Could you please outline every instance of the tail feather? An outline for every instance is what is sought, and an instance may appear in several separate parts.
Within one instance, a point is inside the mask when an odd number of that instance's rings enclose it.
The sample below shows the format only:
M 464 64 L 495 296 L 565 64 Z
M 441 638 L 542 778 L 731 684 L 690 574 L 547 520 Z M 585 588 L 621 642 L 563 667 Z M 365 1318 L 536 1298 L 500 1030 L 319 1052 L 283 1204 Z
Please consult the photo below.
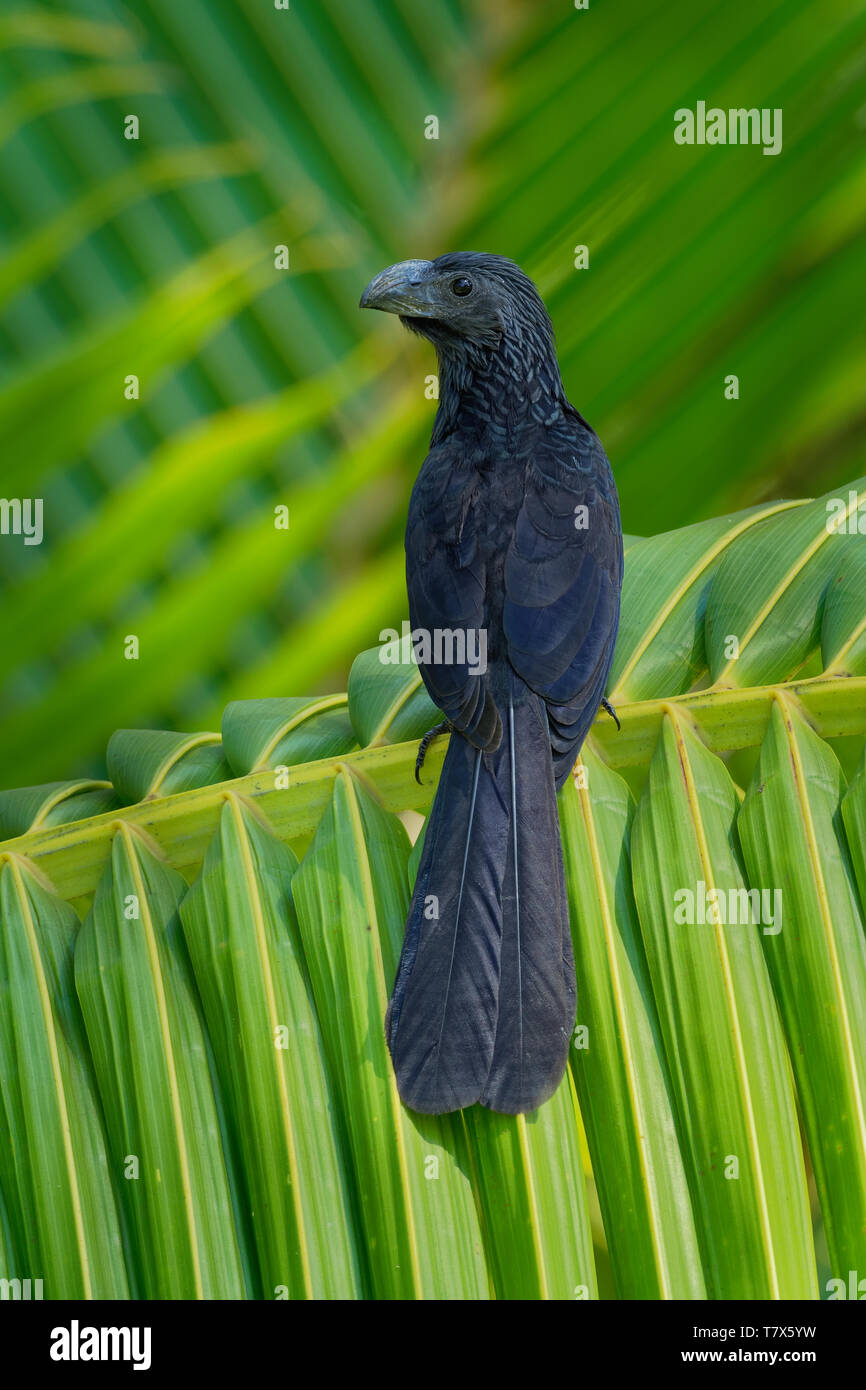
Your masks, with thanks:
M 534 1109 L 552 1094 L 564 1074 L 575 1011 L 575 989 L 556 801 L 545 706 L 517 679 L 510 690 L 506 732 L 495 752 L 481 752 L 453 734 L 426 833 L 398 974 L 386 1020 L 386 1032 L 401 1096 L 410 1108 L 429 1113 L 445 1113 L 479 1101 L 493 1110 L 515 1113 Z
M 509 702 L 508 757 L 511 786 L 509 847 L 502 904 L 502 935 L 499 1018 L 493 1056 L 482 1103 L 499 1112 L 520 1113 L 536 1108 L 554 1092 L 564 1075 L 576 1010 L 575 976 L 558 818 L 544 705 L 531 695 L 522 706 Z M 546 758 L 535 760 L 539 744 Z

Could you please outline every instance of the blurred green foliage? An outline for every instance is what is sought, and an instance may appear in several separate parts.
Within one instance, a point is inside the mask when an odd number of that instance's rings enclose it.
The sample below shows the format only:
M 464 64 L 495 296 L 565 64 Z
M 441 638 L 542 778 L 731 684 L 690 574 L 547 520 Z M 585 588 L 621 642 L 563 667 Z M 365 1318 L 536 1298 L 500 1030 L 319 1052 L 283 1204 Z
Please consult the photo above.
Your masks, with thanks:
M 602 435 L 618 476 L 626 531 L 644 536 L 772 497 L 815 495 L 859 474 L 866 425 L 864 295 L 866 5 L 857 1 L 591 0 L 587 11 L 560 0 L 292 0 L 288 11 L 258 0 L 57 0 L 9 2 L 0 18 L 0 493 L 44 499 L 44 543 L 0 535 L 0 781 L 8 786 L 102 770 L 102 748 L 118 725 L 212 728 L 227 700 L 343 688 L 351 658 L 405 616 L 401 527 L 436 405 L 424 392 L 435 362 L 394 323 L 357 313 L 359 291 L 386 262 L 453 249 L 493 250 L 516 258 L 537 280 L 554 317 L 568 395 Z M 784 150 L 676 145 L 673 112 L 702 100 L 717 106 L 783 108 Z M 739 376 L 739 400 L 725 399 L 727 375 Z M 289 247 L 290 269 L 275 268 L 277 245 Z M 125 139 L 126 116 L 138 116 L 139 139 Z M 139 400 L 123 395 L 130 374 L 140 378 Z M 139 637 L 138 660 L 125 659 L 125 639 Z M 589 268 L 575 269 L 577 245 L 588 246 Z M 273 525 L 277 506 L 289 507 L 288 529 Z

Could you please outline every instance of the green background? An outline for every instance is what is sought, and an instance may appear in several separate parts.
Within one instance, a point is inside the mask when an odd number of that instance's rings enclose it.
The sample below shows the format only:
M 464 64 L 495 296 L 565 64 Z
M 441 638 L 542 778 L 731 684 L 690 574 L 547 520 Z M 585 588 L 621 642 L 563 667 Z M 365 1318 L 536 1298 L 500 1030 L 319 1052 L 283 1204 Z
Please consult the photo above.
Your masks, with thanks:
M 44 498 L 44 544 L 0 536 L 0 785 L 12 786 L 101 771 L 106 740 L 115 727 L 215 728 L 228 699 L 343 689 L 351 659 L 406 615 L 401 542 L 407 502 L 436 408 L 424 390 L 436 362 L 390 318 L 358 313 L 358 296 L 372 274 L 393 260 L 470 248 L 511 255 L 538 281 L 555 323 L 567 393 L 603 437 L 619 482 L 625 531 L 644 536 L 773 497 L 817 495 L 863 473 L 866 6 L 841 0 L 693 4 L 690 0 L 592 0 L 584 12 L 567 0 L 296 0 L 284 12 L 265 0 L 70 0 L 70 4 L 4 5 L 0 26 L 0 494 Z M 784 150 L 774 159 L 755 147 L 682 147 L 673 142 L 674 110 L 697 104 L 783 108 Z M 275 269 L 274 246 L 289 247 L 290 270 Z M 139 376 L 140 400 L 124 399 L 124 379 Z M 725 399 L 725 376 L 739 376 L 740 399 Z M 127 115 L 139 117 L 139 140 L 123 138 Z M 574 269 L 574 246 L 587 245 L 589 268 Z M 139 660 L 124 659 L 125 638 L 139 637 Z M 289 529 L 274 527 L 274 507 L 289 507 Z

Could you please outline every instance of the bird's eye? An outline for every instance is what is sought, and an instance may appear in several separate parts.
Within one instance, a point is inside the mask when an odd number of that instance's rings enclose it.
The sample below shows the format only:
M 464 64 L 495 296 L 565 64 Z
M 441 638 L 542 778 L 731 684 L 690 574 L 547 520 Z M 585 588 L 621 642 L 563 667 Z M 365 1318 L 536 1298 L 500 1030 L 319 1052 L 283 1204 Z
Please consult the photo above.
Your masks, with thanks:
M 472 282 L 468 277 L 462 276 L 455 279 L 452 283 L 451 287 L 454 294 L 460 296 L 466 296 L 473 290 Z

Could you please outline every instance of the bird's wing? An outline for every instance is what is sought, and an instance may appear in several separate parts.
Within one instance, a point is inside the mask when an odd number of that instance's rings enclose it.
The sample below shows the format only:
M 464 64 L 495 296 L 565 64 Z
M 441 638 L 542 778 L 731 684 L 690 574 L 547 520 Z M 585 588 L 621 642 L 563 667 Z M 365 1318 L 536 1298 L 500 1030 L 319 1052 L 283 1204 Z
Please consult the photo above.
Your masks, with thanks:
M 609 462 L 595 433 L 576 416 L 563 430 L 541 430 L 527 470 L 524 500 L 506 559 L 503 622 L 509 658 L 514 669 L 547 703 L 557 784 L 565 778 L 602 700 L 616 637 L 623 558 L 618 502 Z
M 435 634 L 464 632 L 476 636 L 485 629 L 486 567 L 476 529 L 475 499 L 469 482 L 472 472 L 466 459 L 447 443 L 431 450 L 417 478 L 410 502 L 406 534 L 406 569 L 410 616 L 413 629 Z M 496 746 L 501 735 L 501 723 L 478 661 L 478 650 L 467 647 L 464 660 L 426 662 L 419 658 L 419 667 L 430 697 L 457 729 L 478 747 Z

